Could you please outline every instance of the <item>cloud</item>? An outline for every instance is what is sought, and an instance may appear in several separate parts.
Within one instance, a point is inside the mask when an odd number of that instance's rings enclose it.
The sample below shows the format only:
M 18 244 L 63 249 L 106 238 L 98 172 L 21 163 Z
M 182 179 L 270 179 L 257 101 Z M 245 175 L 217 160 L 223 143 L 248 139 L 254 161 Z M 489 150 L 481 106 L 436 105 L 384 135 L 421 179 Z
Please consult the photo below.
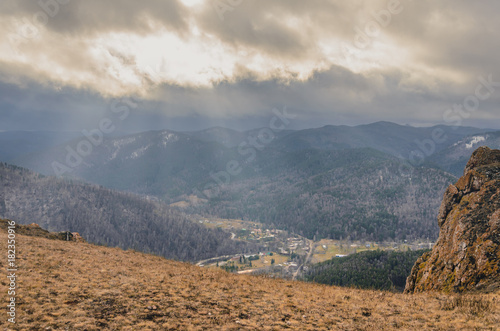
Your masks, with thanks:
M 46 27 L 53 33 L 75 37 L 94 35 L 111 32 L 129 32 L 143 34 L 151 33 L 160 25 L 165 28 L 181 32 L 187 28 L 187 24 L 185 18 L 189 16 L 188 10 L 177 0 L 166 1 L 156 0 L 138 1 L 130 0 L 110 1 L 88 0 L 43 0 L 39 1 L 21 0 L 5 0 L 0 5 L 0 12 L 5 16 L 9 17 L 26 18 L 37 27 Z M 44 12 L 48 17 L 45 25 L 42 17 Z
M 446 109 L 474 92 L 479 76 L 493 75 L 495 81 L 500 81 L 497 57 L 500 52 L 500 41 L 496 35 L 500 28 L 496 15 L 500 5 L 492 0 L 483 1 L 480 6 L 465 0 L 421 1 L 400 0 L 397 13 L 391 14 L 386 24 L 380 23 L 394 1 L 286 0 L 221 1 L 229 6 L 222 18 L 210 0 L 197 2 L 149 0 L 145 1 L 47 0 L 40 2 L 7 0 L 0 3 L 0 22 L 7 32 L 0 37 L 0 121 L 13 123 L 30 113 L 48 128 L 51 121 L 42 118 L 68 123 L 76 121 L 75 127 L 89 125 L 104 112 L 108 103 L 114 98 L 133 96 L 143 101 L 138 115 L 145 127 L 183 117 L 197 123 L 213 120 L 263 118 L 275 107 L 289 106 L 305 121 L 322 123 L 329 120 L 350 123 L 381 119 L 415 123 L 441 123 Z M 496 120 L 500 95 L 497 90 L 467 121 L 479 123 Z M 38 33 L 28 33 L 31 23 Z

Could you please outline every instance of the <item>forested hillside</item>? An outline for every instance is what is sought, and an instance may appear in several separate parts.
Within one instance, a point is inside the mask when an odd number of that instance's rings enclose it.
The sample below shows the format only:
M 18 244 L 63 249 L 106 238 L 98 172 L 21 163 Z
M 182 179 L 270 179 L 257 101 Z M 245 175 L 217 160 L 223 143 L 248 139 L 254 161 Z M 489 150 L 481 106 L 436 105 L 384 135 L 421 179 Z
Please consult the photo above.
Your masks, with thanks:
M 330 285 L 352 287 L 368 289 L 391 290 L 402 292 L 405 287 L 406 281 L 416 260 L 428 250 L 409 251 L 403 252 L 376 250 L 378 251 L 367 251 L 354 254 L 344 257 L 335 258 L 313 266 L 307 271 L 304 277 L 305 280 Z
M 225 218 L 240 218 L 259 221 L 280 228 L 294 232 L 312 239 L 328 238 L 335 239 L 398 240 L 422 238 L 436 239 L 439 231 L 435 220 L 443 194 L 447 186 L 457 179 L 436 169 L 407 167 L 403 161 L 372 149 L 365 148 L 336 151 L 307 150 L 287 153 L 270 149 L 266 155 L 260 155 L 254 166 L 248 170 L 249 176 L 203 193 L 210 197 L 207 203 L 193 205 L 186 211 L 219 215 Z
M 372 148 L 385 153 L 405 159 L 409 159 L 410 153 L 420 150 L 424 141 L 426 144 L 431 141 L 436 152 L 451 145 L 468 135 L 486 132 L 485 130 L 471 127 L 456 127 L 446 126 L 422 127 L 402 126 L 394 123 L 382 121 L 365 125 L 361 125 L 352 127 L 348 126 L 338 126 L 328 125 L 318 128 L 302 130 L 290 133 L 282 139 L 276 140 L 273 144 L 276 148 L 285 150 L 294 151 L 306 149 L 335 150 L 355 148 Z M 441 136 L 447 138 L 442 140 L 438 143 L 432 142 L 431 138 L 436 135 L 436 131 Z
M 125 249 L 130 248 L 153 253 L 169 258 L 191 261 L 232 253 L 248 252 L 252 250 L 253 246 L 237 241 L 231 240 L 229 234 L 220 230 L 211 230 L 187 220 L 184 216 L 162 204 L 140 198 L 130 194 L 119 193 L 97 186 L 43 176 L 21 168 L 0 163 L 0 217 L 9 218 L 25 224 L 34 222 L 51 231 L 78 231 L 88 242 L 113 246 L 118 246 Z
M 416 140 L 422 141 L 428 138 L 434 130 L 441 130 L 449 136 L 445 144 L 439 144 L 441 149 L 467 134 L 480 130 L 472 128 L 460 128 L 455 131 L 448 127 L 424 128 L 407 127 L 385 122 L 381 122 L 352 128 L 328 126 L 316 129 L 281 132 L 274 137 L 264 137 L 256 130 L 243 133 L 221 128 L 189 133 L 182 133 L 165 130 L 145 132 L 124 137 L 104 139 L 91 153 L 69 168 L 65 162 L 75 156 L 78 140 L 60 148 L 19 160 L 20 164 L 54 174 L 54 161 L 67 170 L 63 175 L 81 179 L 111 188 L 156 197 L 168 203 L 185 206 L 184 212 L 227 218 L 241 218 L 294 232 L 310 238 L 388 240 L 437 239 L 438 231 L 435 220 L 443 193 L 447 186 L 455 181 L 456 177 L 434 167 L 412 167 L 401 157 L 418 148 Z
M 118 138 L 105 139 L 101 144 L 92 148 L 92 153 L 84 158 L 76 152 L 77 146 L 81 139 L 77 139 L 65 146 L 17 160 L 17 164 L 43 174 L 77 178 L 113 189 L 155 196 L 167 200 L 187 192 L 210 178 L 209 174 L 224 168 L 227 161 L 237 157 L 237 152 L 215 142 L 207 142 L 196 139 L 186 134 L 164 130 L 146 132 Z
M 487 132 L 487 133 L 471 135 L 464 138 L 445 149 L 431 156 L 428 160 L 436 167 L 442 169 L 453 174 L 458 177 L 462 176 L 465 167 L 473 152 L 480 146 L 486 146 L 493 149 L 500 149 L 500 131 L 496 132 Z

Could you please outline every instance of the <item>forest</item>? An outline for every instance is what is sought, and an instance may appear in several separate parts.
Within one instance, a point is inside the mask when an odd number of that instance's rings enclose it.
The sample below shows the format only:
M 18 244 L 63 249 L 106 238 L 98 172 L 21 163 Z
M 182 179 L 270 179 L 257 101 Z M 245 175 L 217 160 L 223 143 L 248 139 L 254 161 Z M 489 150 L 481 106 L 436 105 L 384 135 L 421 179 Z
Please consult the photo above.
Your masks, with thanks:
M 216 141 L 201 140 L 193 135 L 165 130 L 107 139 L 86 158 L 86 164 L 74 168 L 71 176 L 112 189 L 150 196 L 169 204 L 182 205 L 181 212 L 230 219 L 240 219 L 264 223 L 267 227 L 283 229 L 309 238 L 319 238 L 382 241 L 426 239 L 433 240 L 438 237 L 438 228 L 435 221 L 444 190 L 458 178 L 441 170 L 424 166 L 412 166 L 400 156 L 411 150 L 411 140 L 408 136 L 414 129 L 381 123 L 363 134 L 356 141 L 341 128 L 326 128 L 289 134 L 248 155 L 239 153 L 237 144 L 242 135 L 231 138 L 231 133 L 224 141 L 237 143 L 230 147 Z M 55 160 L 64 160 L 66 152 L 55 150 L 44 154 L 32 156 L 20 163 L 47 174 L 54 173 L 50 165 Z M 389 141 L 384 132 L 397 130 Z M 343 143 L 335 143 L 339 138 Z
M 194 204 L 184 210 L 189 213 L 216 215 L 222 218 L 236 218 L 255 221 L 313 239 L 361 240 L 380 241 L 427 239 L 434 240 L 438 235 L 436 218 L 445 188 L 456 180 L 454 176 L 433 169 L 425 168 L 410 168 L 408 172 L 400 171 L 405 164 L 396 158 L 368 148 L 343 151 L 327 151 L 309 150 L 297 152 L 285 153 L 270 150 L 269 155 L 262 155 L 256 160 L 256 165 L 238 180 L 217 187 L 206 193 L 210 197 L 205 204 Z
M 418 258 L 428 250 L 407 251 L 403 252 L 375 250 L 377 251 L 367 251 L 354 254 L 344 257 L 334 258 L 311 267 L 304 273 L 304 280 L 323 284 L 367 289 L 388 290 L 399 292 L 403 292 L 406 282 L 406 278 L 410 275 L 411 269 Z
M 41 227 L 50 231 L 64 231 L 79 232 L 87 242 L 114 247 L 117 246 L 124 249 L 135 249 L 143 252 L 156 254 L 171 259 L 187 261 L 197 261 L 215 256 L 258 251 L 258 246 L 231 239 L 230 234 L 219 229 L 209 229 L 189 220 L 183 215 L 164 204 L 126 193 L 115 192 L 95 185 L 43 176 L 19 167 L 0 163 L 0 217 L 12 219 L 21 224 L 38 223 Z

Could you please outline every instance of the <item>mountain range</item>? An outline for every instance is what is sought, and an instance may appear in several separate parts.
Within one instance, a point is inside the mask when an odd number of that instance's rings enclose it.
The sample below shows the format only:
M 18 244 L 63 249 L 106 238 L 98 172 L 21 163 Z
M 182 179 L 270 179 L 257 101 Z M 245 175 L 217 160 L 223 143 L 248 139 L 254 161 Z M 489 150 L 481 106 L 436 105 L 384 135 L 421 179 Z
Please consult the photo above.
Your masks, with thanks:
M 93 132 L 59 146 L 17 158 L 14 163 L 42 173 L 78 179 L 122 191 L 154 197 L 171 204 L 183 201 L 184 212 L 256 221 L 295 232 L 310 238 L 393 240 L 424 238 L 437 239 L 438 229 L 434 221 L 442 195 L 447 186 L 456 180 L 458 170 L 477 146 L 484 144 L 497 145 L 500 133 L 478 128 L 437 126 L 429 128 L 418 128 L 386 122 L 379 122 L 355 127 L 341 126 L 327 126 L 315 129 L 274 131 L 265 128 L 242 132 L 218 127 L 196 132 L 152 131 L 117 137 L 108 137 Z
M 463 170 L 475 149 L 480 146 L 486 146 L 493 149 L 500 149 L 500 132 L 486 132 L 482 134 L 475 134 L 467 136 L 454 143 L 454 144 L 444 149 L 439 153 L 437 153 L 429 158 L 429 161 L 435 164 L 435 166 L 453 174 L 458 177 L 463 176 Z

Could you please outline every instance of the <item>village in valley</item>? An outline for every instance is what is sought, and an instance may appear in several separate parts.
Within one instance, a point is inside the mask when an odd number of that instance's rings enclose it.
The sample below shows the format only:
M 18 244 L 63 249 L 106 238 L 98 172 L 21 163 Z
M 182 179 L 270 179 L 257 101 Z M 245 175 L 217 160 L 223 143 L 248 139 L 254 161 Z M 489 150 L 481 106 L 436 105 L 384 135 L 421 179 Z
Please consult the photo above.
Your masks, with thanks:
M 217 257 L 197 262 L 198 266 L 209 268 L 220 268 L 233 273 L 243 274 L 247 273 L 260 274 L 284 278 L 295 279 L 300 276 L 302 271 L 307 271 L 308 266 L 334 258 L 341 258 L 351 254 L 369 250 L 391 250 L 400 251 L 424 249 L 432 248 L 433 243 L 429 241 L 407 242 L 376 242 L 341 240 L 323 239 L 314 241 L 301 236 L 284 230 L 266 228 L 264 224 L 249 221 L 203 217 L 197 216 L 193 221 L 210 228 L 219 228 L 231 234 L 231 239 L 256 243 L 261 247 L 260 251 L 247 254 L 230 255 Z

